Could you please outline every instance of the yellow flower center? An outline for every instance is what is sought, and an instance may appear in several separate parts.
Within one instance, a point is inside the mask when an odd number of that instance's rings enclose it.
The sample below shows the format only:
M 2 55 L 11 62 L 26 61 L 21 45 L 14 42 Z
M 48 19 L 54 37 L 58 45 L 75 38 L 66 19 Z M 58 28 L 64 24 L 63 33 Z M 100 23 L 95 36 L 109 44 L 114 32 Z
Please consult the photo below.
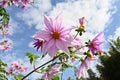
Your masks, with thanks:
M 81 25 L 80 28 L 81 29 L 84 31 L 85 30 L 85 26 L 83 25 Z
M 93 42 L 92 41 L 91 46 L 94 48 L 96 44 Z
M 52 34 L 52 38 L 57 39 L 61 38 L 60 37 L 60 33 L 58 32 L 53 32 Z

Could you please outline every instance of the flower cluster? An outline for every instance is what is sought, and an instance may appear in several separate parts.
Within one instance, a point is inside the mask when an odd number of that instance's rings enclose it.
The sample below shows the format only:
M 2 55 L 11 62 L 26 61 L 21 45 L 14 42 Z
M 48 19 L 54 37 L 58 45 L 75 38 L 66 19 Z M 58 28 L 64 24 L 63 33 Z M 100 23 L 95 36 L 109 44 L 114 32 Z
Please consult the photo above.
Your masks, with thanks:
M 82 62 L 78 71 L 78 75 L 77 73 L 78 77 L 79 78 L 83 77 L 83 78 L 87 77 L 87 73 L 86 75 L 87 72 L 86 72 L 90 67 L 90 65 L 91 63 L 96 61 L 97 60 L 95 56 L 97 53 L 101 53 L 99 54 L 103 53 L 102 47 L 100 46 L 103 42 L 104 44 L 104 40 L 102 40 L 102 39 L 104 35 L 103 33 L 99 33 L 88 45 L 89 49 L 88 53 L 88 57 L 87 55 L 86 57 L 83 62 Z
M 8 36 L 10 33 L 10 27 L 12 27 L 8 24 L 9 25 L 4 25 L 0 27 L 0 34 L 6 36 Z
M 76 28 L 77 34 L 79 33 L 80 34 L 79 38 L 76 34 L 76 36 L 73 36 L 72 32 L 71 34 L 71 30 L 73 29 L 70 25 L 69 27 L 64 24 L 63 25 L 62 16 L 63 18 L 62 14 L 61 14 L 57 16 L 55 20 L 53 20 L 49 17 L 44 15 L 44 18 L 45 30 L 40 31 L 36 33 L 33 37 L 36 42 L 34 43 L 34 47 L 36 47 L 38 52 L 39 48 L 42 51 L 43 55 L 50 54 L 48 55 L 54 58 L 59 50 L 64 51 L 62 52 L 66 54 L 70 57 L 71 57 L 71 60 L 76 58 L 74 57 L 76 56 L 71 56 L 75 54 L 76 54 L 75 52 L 79 50 L 85 48 L 83 47 L 87 47 L 87 52 L 84 53 L 86 53 L 85 56 L 84 60 L 82 60 L 82 62 L 77 72 L 78 79 L 79 78 L 83 77 L 84 78 L 86 77 L 86 73 L 89 68 L 90 68 L 90 64 L 95 61 L 97 60 L 96 55 L 96 54 L 100 53 L 104 53 L 103 52 L 101 45 L 102 43 L 103 45 L 104 41 L 102 38 L 104 37 L 104 33 L 102 32 L 100 33 L 91 41 L 86 42 L 86 45 L 84 45 L 82 44 L 80 36 L 82 35 L 82 32 L 85 32 L 85 22 L 87 22 L 87 20 L 83 17 L 79 19 L 80 27 L 79 26 L 77 30 Z M 53 66 L 50 70 L 43 75 L 43 78 L 46 80 L 50 80 L 54 74 L 58 73 L 59 71 L 54 70 L 56 69 L 51 69 L 55 66 Z M 75 51 L 71 51 L 69 48 L 71 47 L 73 49 L 75 49 Z M 64 57 L 65 59 L 65 56 Z
M 0 42 L 0 50 L 4 51 L 2 52 L 6 51 L 10 51 L 12 49 L 11 44 L 12 46 L 12 42 L 10 40 L 6 39 Z
M 45 73 L 44 74 L 42 77 L 44 80 L 51 80 L 56 74 L 60 74 L 62 72 L 60 71 L 59 70 L 60 66 L 61 68 L 61 64 L 56 64 L 53 66 Z
M 29 4 L 33 1 L 31 0 L 4 0 L 0 1 L 0 6 L 6 7 L 14 4 L 14 5 L 19 6 L 23 9 L 27 9 L 26 8 L 28 5 Z
M 0 35 L 4 37 L 4 39 L 0 41 L 0 50 L 4 52 L 7 51 L 11 51 L 12 47 L 12 41 L 11 40 L 7 38 L 10 33 L 10 25 L 9 24 L 7 25 L 2 25 L 0 28 Z
M 104 33 L 100 33 L 88 44 L 90 45 L 88 45 L 90 50 L 93 54 L 93 55 L 98 52 L 102 53 L 103 51 L 101 45 L 102 44 L 106 41 L 102 40 L 104 36 Z
M 14 62 L 11 64 L 11 68 L 9 68 L 8 72 L 9 74 L 13 74 L 17 73 L 26 72 L 27 71 L 27 67 L 25 67 L 21 64 L 18 63 L 18 62 Z

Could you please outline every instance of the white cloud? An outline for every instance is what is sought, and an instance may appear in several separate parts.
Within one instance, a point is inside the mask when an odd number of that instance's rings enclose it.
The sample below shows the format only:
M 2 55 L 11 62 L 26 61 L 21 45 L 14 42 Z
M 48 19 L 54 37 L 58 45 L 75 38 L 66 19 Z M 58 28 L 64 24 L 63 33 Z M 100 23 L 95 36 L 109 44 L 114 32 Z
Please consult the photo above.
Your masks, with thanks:
M 25 23 L 26 24 L 31 27 L 32 26 L 38 24 L 42 24 L 42 19 L 43 21 L 42 17 L 43 18 L 42 16 L 44 12 L 46 12 L 50 10 L 52 6 L 51 5 L 50 0 L 35 0 L 34 4 L 31 6 L 30 5 L 28 9 L 25 10 L 27 11 L 17 13 L 16 16 L 24 21 Z
M 18 33 L 18 23 L 11 18 L 10 21 L 9 25 L 10 23 L 10 35 L 12 35 L 17 31 Z M 19 29 L 19 31 L 20 31 L 20 30 Z
M 120 37 L 120 27 L 118 27 L 115 32 L 114 38 L 115 37 L 116 39 L 119 35 Z
M 89 21 L 88 24 L 87 30 L 91 31 L 92 32 L 99 32 L 103 31 L 106 27 L 106 24 L 109 23 L 112 14 L 110 13 L 112 12 L 107 12 L 112 8 L 114 8 L 113 4 L 112 6 L 113 2 L 112 0 L 81 0 L 73 1 L 74 0 L 63 3 L 58 3 L 53 9 L 50 13 L 50 16 L 54 16 L 58 14 L 58 13 L 62 11 L 64 15 L 64 19 L 65 23 L 69 24 L 70 25 L 78 25 L 78 19 L 83 16 L 85 16 L 88 20 Z
M 120 37 L 120 27 L 117 27 L 115 31 L 114 30 L 114 35 L 109 35 L 108 37 L 108 41 L 112 39 L 117 39 L 115 38 Z

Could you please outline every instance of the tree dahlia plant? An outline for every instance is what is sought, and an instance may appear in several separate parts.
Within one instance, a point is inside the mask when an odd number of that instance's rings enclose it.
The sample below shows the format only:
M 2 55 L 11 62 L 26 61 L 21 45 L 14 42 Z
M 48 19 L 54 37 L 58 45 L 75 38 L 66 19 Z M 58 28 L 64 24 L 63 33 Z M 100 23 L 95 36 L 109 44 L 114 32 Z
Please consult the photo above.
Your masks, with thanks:
M 85 31 L 87 27 L 86 28 L 86 23 L 88 22 L 85 17 L 79 18 L 78 21 L 79 24 L 77 28 L 73 28 L 72 26 L 66 26 L 64 23 L 62 14 L 59 14 L 54 20 L 49 17 L 45 15 L 43 16 L 44 18 L 44 25 L 45 29 L 39 31 L 33 35 L 33 39 L 35 40 L 34 44 L 33 44 L 37 51 L 40 50 L 42 55 L 40 56 L 37 55 L 29 52 L 27 52 L 26 56 L 29 58 L 31 66 L 33 67 L 33 70 L 29 72 L 29 68 L 26 67 L 22 64 L 16 61 L 13 62 L 9 68 L 7 68 L 7 64 L 6 64 L 0 60 L 0 80 L 8 80 L 7 77 L 8 79 L 11 75 L 16 80 L 29 80 L 29 76 L 34 72 L 38 73 L 42 75 L 38 80 L 63 80 L 64 71 L 68 68 L 68 69 L 71 68 L 74 70 L 74 79 L 76 80 L 80 80 L 83 78 L 84 78 L 88 77 L 87 72 L 88 68 L 89 70 L 92 63 L 93 62 L 97 61 L 98 55 L 104 52 L 102 48 L 102 44 L 106 41 L 103 40 L 104 34 L 103 32 L 99 33 L 93 40 L 86 41 L 85 43 L 82 42 L 82 38 L 81 37 Z M 19 6 L 24 9 L 28 6 L 27 5 L 33 2 L 32 0 L 1 0 L 0 3 L 0 36 L 1 34 L 4 38 L 0 43 L 0 50 L 4 51 L 10 51 L 12 47 L 11 44 L 13 43 L 6 37 L 8 37 L 10 33 L 9 18 L 10 20 L 9 15 L 6 10 L 5 7 L 13 5 Z M 43 59 L 43 58 L 48 55 L 52 58 L 48 61 L 47 61 L 39 66 L 36 66 L 39 60 Z M 24 72 L 28 72 L 26 75 L 21 74 Z M 76 33 L 71 32 L 75 29 Z M 71 78 L 67 79 L 70 80 L 71 80 Z

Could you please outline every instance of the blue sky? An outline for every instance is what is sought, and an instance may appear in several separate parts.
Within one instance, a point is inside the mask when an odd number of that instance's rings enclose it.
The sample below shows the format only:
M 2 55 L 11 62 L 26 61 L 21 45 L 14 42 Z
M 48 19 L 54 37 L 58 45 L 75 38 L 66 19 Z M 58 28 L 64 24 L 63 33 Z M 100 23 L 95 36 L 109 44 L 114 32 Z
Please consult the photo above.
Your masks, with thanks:
M 54 18 L 61 12 L 63 12 L 64 18 L 64 22 L 68 25 L 72 25 L 76 26 L 79 25 L 78 19 L 83 16 L 85 16 L 88 20 L 87 26 L 86 29 L 86 33 L 81 37 L 83 40 L 84 41 L 90 39 L 91 39 L 97 34 L 100 32 L 105 32 L 106 46 L 104 46 L 104 49 L 107 50 L 109 46 L 108 47 L 108 43 L 109 39 L 115 38 L 120 35 L 120 12 L 119 8 L 120 6 L 120 1 L 118 0 L 35 0 L 35 4 L 34 5 L 30 5 L 26 10 L 22 10 L 21 8 L 17 8 L 16 6 L 12 6 L 8 8 L 7 9 L 7 10 L 10 14 L 11 18 L 10 23 L 12 27 L 12 33 L 9 37 L 13 42 L 13 47 L 12 51 L 5 53 L 0 53 L 1 56 L 0 57 L 4 61 L 9 63 L 15 60 L 19 60 L 22 62 L 26 61 L 27 64 L 28 60 L 25 56 L 25 53 L 29 51 L 36 54 L 40 55 L 40 52 L 38 52 L 33 48 L 32 44 L 34 40 L 32 39 L 32 35 L 34 35 L 38 30 L 43 29 L 44 25 L 43 23 L 43 19 L 42 15 L 45 14 L 50 16 L 53 18 Z

